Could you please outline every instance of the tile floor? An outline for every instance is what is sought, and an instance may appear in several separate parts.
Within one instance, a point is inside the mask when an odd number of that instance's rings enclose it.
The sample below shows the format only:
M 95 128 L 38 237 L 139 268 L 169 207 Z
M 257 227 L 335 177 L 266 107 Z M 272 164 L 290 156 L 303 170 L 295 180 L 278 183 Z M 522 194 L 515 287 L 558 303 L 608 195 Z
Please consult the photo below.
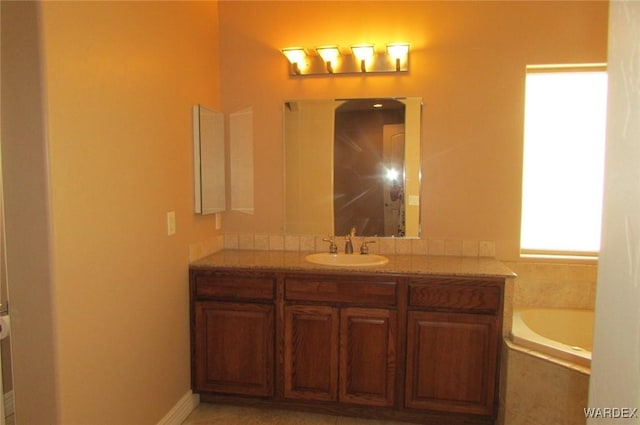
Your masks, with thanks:
M 400 422 L 381 420 L 372 420 L 338 416 L 264 408 L 201 403 L 191 414 L 182 425 L 407 425 L 407 422 Z

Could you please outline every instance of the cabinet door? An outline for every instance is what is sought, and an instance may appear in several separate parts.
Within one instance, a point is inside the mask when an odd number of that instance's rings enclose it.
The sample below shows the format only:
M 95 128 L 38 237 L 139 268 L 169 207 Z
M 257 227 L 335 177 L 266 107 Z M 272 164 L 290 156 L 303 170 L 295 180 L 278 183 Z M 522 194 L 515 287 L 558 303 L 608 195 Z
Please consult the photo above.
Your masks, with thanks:
M 294 305 L 285 307 L 284 338 L 284 394 L 286 398 L 312 400 L 337 401 L 338 353 L 338 333 L 339 327 L 338 312 L 336 308 L 321 306 L 308 306 Z
M 485 315 L 435 313 L 412 311 L 408 313 L 407 347 L 406 406 L 410 408 L 488 415 L 495 415 L 496 379 L 499 341 L 497 317 Z
M 380 406 L 391 406 L 394 402 L 396 351 L 396 311 L 383 309 L 345 308 L 340 311 L 340 401 L 342 402 Z
M 195 391 L 262 396 L 269 396 L 273 394 L 274 359 L 274 309 L 272 305 L 222 302 L 195 302 L 195 335 L 193 359 L 194 387 Z

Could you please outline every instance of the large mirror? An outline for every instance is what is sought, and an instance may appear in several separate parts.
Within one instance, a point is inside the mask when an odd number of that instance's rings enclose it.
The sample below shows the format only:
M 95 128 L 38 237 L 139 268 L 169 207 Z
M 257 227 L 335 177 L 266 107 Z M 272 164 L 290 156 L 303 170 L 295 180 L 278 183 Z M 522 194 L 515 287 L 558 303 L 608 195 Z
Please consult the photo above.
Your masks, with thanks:
M 354 226 L 359 236 L 419 237 L 420 229 L 419 214 L 420 172 L 420 130 L 422 98 L 405 98 L 336 99 L 326 100 L 287 100 L 284 105 L 285 181 L 285 233 L 291 234 L 347 235 Z

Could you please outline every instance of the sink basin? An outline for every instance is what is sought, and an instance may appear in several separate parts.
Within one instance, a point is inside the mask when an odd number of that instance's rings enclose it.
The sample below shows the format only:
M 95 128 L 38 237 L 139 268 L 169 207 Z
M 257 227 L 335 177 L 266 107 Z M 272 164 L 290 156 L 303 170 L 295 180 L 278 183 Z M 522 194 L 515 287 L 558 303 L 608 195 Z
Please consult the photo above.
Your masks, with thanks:
M 382 265 L 388 263 L 388 258 L 380 255 L 372 254 L 365 255 L 353 254 L 340 254 L 318 253 L 310 254 L 305 257 L 306 260 L 312 263 L 330 266 L 353 267 L 361 267 Z

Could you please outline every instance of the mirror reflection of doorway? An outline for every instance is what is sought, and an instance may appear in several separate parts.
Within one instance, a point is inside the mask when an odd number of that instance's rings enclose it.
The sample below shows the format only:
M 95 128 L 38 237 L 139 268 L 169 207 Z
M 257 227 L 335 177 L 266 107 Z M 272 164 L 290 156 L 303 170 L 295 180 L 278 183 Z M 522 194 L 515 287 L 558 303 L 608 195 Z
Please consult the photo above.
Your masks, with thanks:
M 357 234 L 385 236 L 404 236 L 403 212 L 398 203 L 403 204 L 402 186 L 404 179 L 404 134 L 405 104 L 392 99 L 362 99 L 346 101 L 335 110 L 334 150 L 334 235 L 347 235 L 354 226 Z M 390 140 L 385 145 L 384 138 L 386 125 L 390 131 Z M 393 172 L 397 173 L 394 180 Z
M 404 163 L 405 141 L 405 130 L 404 123 L 400 124 L 388 124 L 383 127 L 383 160 L 386 173 L 384 177 L 384 195 L 383 200 L 384 222 L 384 236 L 405 236 L 405 219 L 404 200 L 405 196 L 404 189 Z

